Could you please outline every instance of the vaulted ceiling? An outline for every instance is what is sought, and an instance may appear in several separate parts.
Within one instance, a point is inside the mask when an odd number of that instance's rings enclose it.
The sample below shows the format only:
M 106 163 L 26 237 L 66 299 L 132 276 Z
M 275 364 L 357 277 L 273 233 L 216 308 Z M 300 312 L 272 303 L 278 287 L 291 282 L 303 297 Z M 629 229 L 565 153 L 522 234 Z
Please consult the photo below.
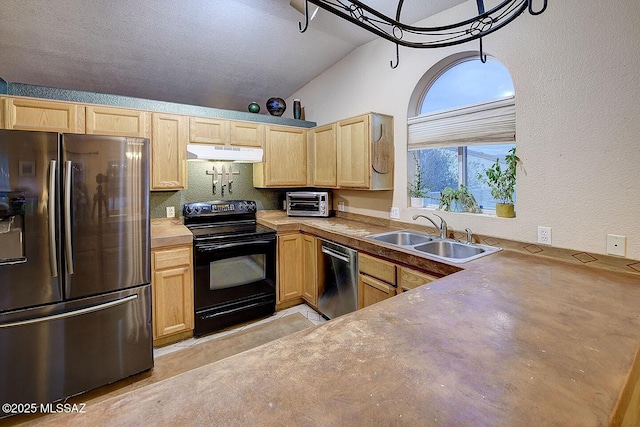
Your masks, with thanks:
M 298 23 L 304 17 L 289 5 L 289 0 L 142 0 L 87 1 L 83 0 L 0 0 L 0 76 L 7 81 L 104 93 L 243 111 L 251 101 L 256 101 L 263 106 L 267 98 L 275 96 L 286 98 L 358 47 L 374 38 L 370 33 L 321 9 L 304 34 L 298 32 Z M 413 23 L 465 1 L 443 0 L 437 1 L 409 0 L 403 5 L 402 22 Z M 395 16 L 397 2 L 388 0 L 363 0 L 389 16 Z

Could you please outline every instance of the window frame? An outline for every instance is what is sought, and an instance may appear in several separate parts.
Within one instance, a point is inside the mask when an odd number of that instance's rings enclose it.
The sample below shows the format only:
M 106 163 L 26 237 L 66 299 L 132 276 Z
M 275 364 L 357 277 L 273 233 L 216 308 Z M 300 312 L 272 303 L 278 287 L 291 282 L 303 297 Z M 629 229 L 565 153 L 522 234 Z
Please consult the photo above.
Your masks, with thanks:
M 410 119 L 420 116 L 422 113 L 422 107 L 429 91 L 440 77 L 451 69 L 465 62 L 478 59 L 477 52 L 467 52 L 453 55 L 442 60 L 429 69 L 418 83 L 411 98 L 410 106 L 410 110 L 413 109 L 414 114 Z M 458 174 L 458 187 L 461 185 L 468 185 L 469 181 L 468 170 L 468 148 L 474 146 L 487 145 L 486 141 L 476 143 L 468 143 L 464 145 L 446 145 L 450 148 L 457 148 Z M 410 157 L 417 151 L 428 150 L 429 147 L 413 148 L 407 143 L 407 156 L 408 166 Z M 501 141 L 497 141 L 489 144 L 494 145 L 516 146 L 515 134 L 513 142 Z M 425 207 L 430 208 L 438 208 L 438 202 L 428 201 Z M 483 208 L 482 212 L 488 214 L 495 214 L 495 209 L 487 208 Z M 410 181 L 412 174 L 411 168 L 407 167 L 407 182 Z M 489 56 L 487 60 L 495 61 L 499 63 L 509 72 L 506 66 L 496 59 Z M 443 148 L 445 147 L 441 145 L 435 145 L 430 149 Z M 497 101 L 510 98 L 508 97 L 493 99 Z M 514 88 L 513 102 L 515 107 L 515 86 Z M 509 75 L 513 86 L 513 80 L 510 73 Z M 422 200 L 430 200 L 428 197 Z M 453 111 L 456 107 L 451 108 Z M 418 91 L 421 86 L 423 88 Z

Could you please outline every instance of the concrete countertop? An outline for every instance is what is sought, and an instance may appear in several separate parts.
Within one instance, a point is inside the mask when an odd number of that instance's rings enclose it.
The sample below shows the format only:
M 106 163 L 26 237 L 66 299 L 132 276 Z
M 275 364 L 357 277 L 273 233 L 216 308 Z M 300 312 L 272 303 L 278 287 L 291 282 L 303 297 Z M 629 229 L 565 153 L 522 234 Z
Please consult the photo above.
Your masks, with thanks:
M 137 425 L 152 419 L 156 425 L 442 425 L 468 426 L 615 425 L 621 421 L 639 373 L 637 358 L 640 342 L 640 283 L 637 275 L 600 270 L 506 250 L 457 267 L 456 272 L 434 282 L 312 328 L 144 388 L 92 405 L 86 413 L 45 417 L 41 422 L 53 425 L 66 419 L 77 425 Z M 270 219 L 277 231 L 312 230 L 319 236 L 333 228 L 332 240 L 350 239 L 351 246 L 367 246 L 362 236 L 388 228 L 339 219 L 318 220 Z M 399 255 L 403 263 L 411 260 Z

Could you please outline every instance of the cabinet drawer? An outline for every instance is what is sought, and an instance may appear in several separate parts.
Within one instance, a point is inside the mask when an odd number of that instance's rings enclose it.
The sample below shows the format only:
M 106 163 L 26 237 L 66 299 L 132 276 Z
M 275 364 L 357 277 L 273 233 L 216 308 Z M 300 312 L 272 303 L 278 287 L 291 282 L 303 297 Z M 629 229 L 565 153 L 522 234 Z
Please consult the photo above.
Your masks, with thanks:
M 358 257 L 358 263 L 359 271 L 368 275 L 379 279 L 394 285 L 396 284 L 396 268 L 393 263 L 360 253 Z
M 398 267 L 398 292 L 404 292 L 416 288 L 420 286 L 438 279 L 439 278 L 425 273 L 403 267 Z
M 153 252 L 154 268 L 156 270 L 160 270 L 185 265 L 190 265 L 192 256 L 192 247 L 185 247 L 183 248 L 176 248 L 164 250 L 158 250 Z

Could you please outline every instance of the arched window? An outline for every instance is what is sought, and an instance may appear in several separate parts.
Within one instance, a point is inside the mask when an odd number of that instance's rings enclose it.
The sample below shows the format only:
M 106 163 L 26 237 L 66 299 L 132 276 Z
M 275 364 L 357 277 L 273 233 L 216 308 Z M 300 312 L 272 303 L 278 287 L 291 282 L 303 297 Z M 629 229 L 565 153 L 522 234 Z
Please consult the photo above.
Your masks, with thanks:
M 489 188 L 478 179 L 478 174 L 493 163 L 498 157 L 502 161 L 509 150 L 515 146 L 515 103 L 513 82 L 507 69 L 497 60 L 490 58 L 484 64 L 475 56 L 450 61 L 439 69 L 428 71 L 426 84 L 422 81 L 415 90 L 423 93 L 415 107 L 417 115 L 408 120 L 409 131 L 408 154 L 409 183 L 413 182 L 416 160 L 423 171 L 423 178 L 430 191 L 424 198 L 428 205 L 438 205 L 441 192 L 447 187 L 457 189 L 464 184 L 483 210 L 494 210 L 496 201 L 491 197 Z

